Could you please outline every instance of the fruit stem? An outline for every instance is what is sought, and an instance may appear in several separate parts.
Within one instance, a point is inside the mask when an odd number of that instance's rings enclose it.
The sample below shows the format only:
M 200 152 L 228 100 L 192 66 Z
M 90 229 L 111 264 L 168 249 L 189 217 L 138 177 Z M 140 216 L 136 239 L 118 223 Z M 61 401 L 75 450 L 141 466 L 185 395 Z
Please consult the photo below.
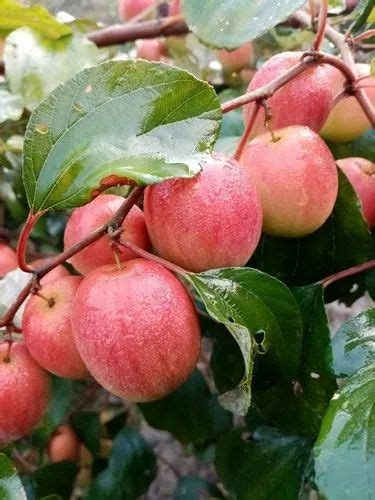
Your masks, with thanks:
M 55 300 L 52 298 L 48 298 L 42 294 L 38 291 L 34 291 L 33 294 L 44 300 L 48 305 L 50 308 L 54 306 L 55 304 Z
M 17 256 L 19 268 L 23 271 L 29 273 L 33 273 L 35 270 L 27 264 L 25 254 L 26 256 L 27 244 L 28 240 L 31 232 L 35 225 L 38 220 L 43 213 L 44 212 L 38 212 L 34 214 L 30 212 L 29 213 L 28 217 L 19 237 L 17 248 Z
M 312 46 L 313 51 L 319 51 L 324 38 L 325 31 L 327 22 L 328 10 L 328 0 L 321 0 L 320 5 L 320 9 L 318 21 L 318 26 L 316 36 Z
M 182 276 L 185 276 L 189 273 L 186 270 L 162 258 L 150 253 L 131 243 L 127 241 L 118 241 L 117 244 L 131 250 L 136 254 L 143 258 L 147 259 L 147 260 L 155 262 L 165 267 L 173 272 Z
M 375 259 L 342 271 L 336 273 L 329 276 L 318 282 L 320 284 L 325 288 L 335 282 L 348 277 L 367 271 L 371 270 L 375 268 Z
M 259 103 L 257 102 L 255 106 L 253 108 L 250 116 L 245 130 L 237 147 L 233 156 L 233 160 L 239 161 L 246 145 L 247 144 L 259 110 Z

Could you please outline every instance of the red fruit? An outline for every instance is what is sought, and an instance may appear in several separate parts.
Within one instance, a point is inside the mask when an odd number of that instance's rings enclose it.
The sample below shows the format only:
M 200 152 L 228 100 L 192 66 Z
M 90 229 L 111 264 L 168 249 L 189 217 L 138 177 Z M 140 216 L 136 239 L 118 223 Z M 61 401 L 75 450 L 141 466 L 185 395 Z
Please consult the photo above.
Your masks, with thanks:
M 77 351 L 73 336 L 70 319 L 75 295 L 82 278 L 77 276 L 66 276 L 43 286 L 41 293 L 42 296 L 34 295 L 29 299 L 24 312 L 22 324 L 22 329 L 26 344 L 31 354 L 43 368 L 61 377 L 72 378 L 83 378 L 89 374 Z
M 178 15 L 181 13 L 181 9 L 180 0 L 173 0 L 170 2 L 169 11 L 169 15 L 174 16 Z
M 77 292 L 73 309 L 72 324 L 78 351 L 92 375 L 102 386 L 115 395 L 137 402 L 144 402 L 161 398 L 173 391 L 187 379 L 196 365 L 200 348 L 200 329 L 194 305 L 187 291 L 172 273 L 158 264 L 141 259 L 125 262 L 123 270 L 117 270 L 112 266 L 107 266 L 94 270 L 84 278 Z
M 224 71 L 235 72 L 239 72 L 243 68 L 249 66 L 253 57 L 253 47 L 250 41 L 237 49 L 230 51 L 225 49 L 221 49 L 217 51 L 217 56 L 223 67 Z
M 330 113 L 320 133 L 325 139 L 336 143 L 353 141 L 362 135 L 371 125 L 370 121 L 355 97 L 353 96 L 348 96 L 336 104 Z M 372 104 L 375 105 L 375 78 L 370 76 L 367 78 L 363 78 L 358 85 L 363 88 Z M 332 80 L 331 85 L 335 95 L 342 91 L 345 83 L 345 79 L 341 72 L 337 70 L 332 70 Z M 362 77 L 370 74 L 370 66 L 366 64 L 356 64 L 358 75 Z
M 95 229 L 110 219 L 116 212 L 125 200 L 122 197 L 113 195 L 100 195 L 90 203 L 74 210 L 67 224 L 64 237 L 64 241 L 65 249 L 75 244 Z M 108 236 L 103 237 L 73 256 L 69 261 L 79 273 L 85 274 L 97 267 L 108 264 L 114 263 L 114 254 Z M 128 241 L 146 250 L 151 246 L 143 213 L 137 206 L 133 206 L 122 225 L 124 231 L 120 238 Z M 121 262 L 134 258 L 135 254 L 128 249 L 122 248 L 119 255 Z
M 150 40 L 136 40 L 136 54 L 137 58 L 140 58 L 151 61 L 158 61 L 162 60 L 166 52 L 164 44 L 159 40 L 154 39 Z
M 118 7 L 118 13 L 121 20 L 126 21 L 140 14 L 145 10 L 156 4 L 154 0 L 119 0 Z
M 77 461 L 79 457 L 80 443 L 78 437 L 70 425 L 60 425 L 55 431 L 49 441 L 47 451 L 49 458 L 51 462 L 58 462 L 66 460 Z
M 53 269 L 46 275 L 42 278 L 40 283 L 43 285 L 54 281 L 62 277 L 69 276 L 69 272 L 63 265 L 59 265 Z M 29 264 L 35 269 L 39 269 L 53 260 L 53 257 L 49 257 L 47 258 L 41 258 L 34 261 Z
M 337 161 L 337 164 L 348 178 L 357 194 L 358 198 L 360 199 L 364 216 L 371 228 L 375 227 L 375 163 L 363 158 L 345 158 Z
M 0 444 L 4 444 L 18 439 L 31 433 L 41 420 L 47 407 L 50 391 L 50 379 L 48 375 L 34 360 L 30 355 L 25 345 L 20 343 L 13 343 L 8 357 L 8 344 L 3 342 L 0 346 Z
M 264 217 L 263 229 L 266 233 L 277 236 L 294 237 L 302 237 L 315 231 L 324 223 L 331 213 L 337 196 L 338 184 L 337 169 L 333 158 L 328 148 L 320 137 L 308 128 L 300 126 L 292 126 L 276 131 L 276 135 L 281 139 L 273 143 L 270 134 L 266 133 L 256 138 L 247 145 L 240 161 L 254 181 L 261 199 Z
M 272 115 L 272 126 L 274 130 L 292 125 L 305 125 L 315 131 L 319 131 L 327 118 L 332 106 L 334 96 L 331 86 L 331 73 L 330 68 L 324 65 L 315 65 L 290 81 L 276 92 L 268 101 Z M 269 59 L 257 72 L 248 87 L 248 92 L 253 91 L 275 79 L 300 61 L 303 52 L 285 52 L 276 55 Z M 266 131 L 264 124 L 265 115 L 262 108 L 258 113 L 256 121 L 252 130 L 252 137 Z M 256 103 L 250 103 L 244 107 L 244 118 L 246 125 Z
M 17 268 L 18 264 L 17 257 L 15 251 L 9 246 L 3 243 L 0 243 L 0 278 L 9 272 Z
M 223 156 L 216 155 L 207 162 L 198 176 L 191 179 L 174 179 L 146 188 L 144 206 L 146 220 L 152 242 L 158 252 L 162 257 L 179 265 L 188 270 L 197 272 L 214 268 L 244 265 L 252 255 L 260 239 L 262 222 L 262 211 L 258 195 L 251 179 L 240 167 L 238 163 Z

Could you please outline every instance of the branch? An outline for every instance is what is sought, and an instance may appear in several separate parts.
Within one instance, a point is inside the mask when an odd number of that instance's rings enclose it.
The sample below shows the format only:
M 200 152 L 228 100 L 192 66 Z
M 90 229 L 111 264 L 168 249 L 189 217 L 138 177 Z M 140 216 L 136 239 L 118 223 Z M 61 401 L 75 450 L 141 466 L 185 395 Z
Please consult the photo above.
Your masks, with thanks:
M 88 35 L 89 39 L 99 47 L 114 45 L 140 39 L 147 39 L 162 36 L 183 35 L 188 33 L 189 29 L 181 16 L 176 16 L 172 17 L 168 17 L 156 20 L 137 23 L 131 23 L 112 25 L 102 29 L 93 32 Z
M 342 279 L 367 271 L 371 270 L 375 268 L 375 260 L 371 260 L 364 263 L 342 271 L 336 273 L 318 282 L 320 284 L 325 288 L 331 284 Z
M 313 50 L 318 51 L 319 51 L 322 43 L 324 39 L 325 30 L 327 22 L 328 10 L 328 0 L 322 0 L 320 4 L 320 9 L 318 23 L 318 27 L 315 39 L 312 46 Z
M 363 40 L 370 38 L 375 37 L 375 29 L 371 29 L 369 30 L 364 32 L 354 37 L 351 37 L 351 41 L 355 43 L 358 43 Z
M 94 242 L 107 233 L 109 227 L 116 229 L 121 226 L 122 222 L 131 209 L 139 200 L 145 188 L 144 186 L 137 186 L 131 193 L 121 206 L 114 216 L 107 222 L 95 230 L 79 242 L 60 254 L 41 268 L 33 271 L 33 277 L 30 281 L 20 293 L 15 302 L 0 320 L 0 328 L 11 324 L 16 313 L 31 292 L 35 284 L 49 272 L 56 267 L 66 261 L 81 250 Z

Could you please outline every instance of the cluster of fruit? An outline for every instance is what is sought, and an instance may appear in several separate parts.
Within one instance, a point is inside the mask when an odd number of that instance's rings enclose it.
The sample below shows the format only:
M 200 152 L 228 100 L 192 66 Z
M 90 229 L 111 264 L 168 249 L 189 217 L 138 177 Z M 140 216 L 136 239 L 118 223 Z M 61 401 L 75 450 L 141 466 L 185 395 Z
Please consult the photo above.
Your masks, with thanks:
M 26 343 L 0 344 L 0 443 L 11 441 L 31 432 L 45 411 L 49 396 L 49 372 L 67 378 L 93 377 L 112 394 L 134 401 L 144 402 L 161 398 L 174 390 L 186 380 L 196 365 L 200 348 L 200 330 L 195 305 L 183 284 L 168 270 L 158 263 L 139 258 L 130 250 L 114 244 L 110 238 L 105 236 L 72 257 L 70 262 L 79 275 L 70 275 L 62 265 L 54 269 L 41 282 L 42 288 L 29 299 L 23 317 L 22 332 Z M 256 249 L 262 232 L 283 237 L 303 237 L 317 230 L 330 216 L 337 196 L 338 178 L 336 165 L 329 149 L 318 133 L 323 128 L 323 135 L 338 138 L 340 126 L 353 136 L 359 135 L 370 124 L 353 97 L 347 97 L 332 110 L 335 95 L 343 89 L 344 81 L 340 74 L 329 66 L 315 65 L 277 91 L 268 101 L 272 114 L 273 135 L 264 125 L 264 109 L 259 112 L 252 130 L 252 138 L 237 161 L 216 153 L 204 164 L 199 175 L 192 179 L 174 179 L 146 188 L 144 199 L 144 212 L 135 205 L 124 220 L 119 241 L 128 241 L 145 250 L 153 247 L 160 256 L 188 271 L 199 272 L 214 268 L 245 265 Z M 103 194 L 72 213 L 65 230 L 65 246 L 70 247 L 113 216 L 123 201 L 121 197 Z M 372 228 L 375 224 L 375 164 L 363 159 L 349 158 L 338 162 L 358 193 L 365 217 Z M 287 52 L 273 57 L 258 71 L 248 87 L 253 90 L 274 79 L 299 61 L 302 54 Z M 0 248 L 0 276 L 16 267 L 17 259 L 12 249 L 2 244 Z M 350 108 L 350 122 L 336 123 L 337 117 Z M 256 104 L 252 103 L 243 108 L 246 125 Z M 114 252 L 118 258 L 115 265 Z

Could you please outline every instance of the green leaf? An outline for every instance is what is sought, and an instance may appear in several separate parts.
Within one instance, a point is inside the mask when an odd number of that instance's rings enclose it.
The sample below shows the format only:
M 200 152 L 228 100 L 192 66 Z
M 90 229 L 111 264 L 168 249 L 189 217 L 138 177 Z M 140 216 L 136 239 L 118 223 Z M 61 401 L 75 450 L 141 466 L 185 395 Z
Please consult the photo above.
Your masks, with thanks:
M 285 285 L 272 277 L 253 269 L 247 268 L 222 268 L 198 274 L 188 273 L 188 277 L 200 296 L 209 314 L 217 321 L 223 323 L 234 337 L 241 351 L 245 369 L 245 373 L 240 385 L 220 396 L 219 400 L 223 407 L 240 415 L 245 415 L 250 405 L 251 395 L 251 381 L 255 355 L 259 351 L 254 335 L 259 334 L 265 335 L 261 347 L 278 367 L 280 375 L 289 382 L 296 376 L 301 346 L 301 335 L 302 325 L 300 313 L 294 297 Z
M 87 496 L 87 500 L 110 500 L 128 498 L 136 498 L 146 491 L 149 485 L 152 481 L 156 472 L 156 459 L 152 449 L 139 433 L 129 428 L 124 428 L 117 436 L 113 443 L 113 447 L 109 458 L 108 467 L 98 475 L 91 485 Z
M 26 6 L 13 0 L 1 0 L 0 5 L 0 32 L 3 36 L 5 34 L 22 27 L 27 27 L 32 28 L 42 34 L 42 35 L 51 39 L 56 39 L 72 33 L 72 31 L 70 27 L 57 21 L 45 8 L 39 5 L 35 5 L 31 7 Z
M 7 37 L 4 52 L 4 57 L 7 79 L 10 89 L 13 93 L 21 95 L 23 105 L 32 112 L 46 96 L 60 84 L 66 81 L 79 71 L 87 67 L 97 64 L 100 60 L 100 53 L 96 46 L 83 36 L 78 35 L 65 37 L 58 40 L 49 40 L 39 35 L 28 28 L 22 28 L 13 32 Z
M 293 500 L 298 498 L 303 487 L 305 471 L 309 457 L 310 447 L 308 440 L 294 436 L 287 436 L 274 429 L 266 427 L 261 427 L 251 436 L 243 429 L 236 429 L 225 435 L 218 443 L 216 449 L 216 465 L 219 475 L 227 489 L 234 494 L 236 499 L 241 500 Z
M 223 498 L 223 496 L 219 489 L 213 484 L 197 476 L 190 475 L 179 478 L 177 486 L 174 495 L 174 500 L 194 500 L 207 498 L 208 499 L 219 498 Z
M 362 312 L 342 325 L 336 333 L 332 341 L 333 367 L 334 372 L 337 377 L 343 377 L 351 375 L 366 364 L 375 363 L 375 307 Z
M 216 0 L 182 0 L 182 9 L 185 20 L 195 35 L 205 44 L 219 48 L 233 49 L 239 47 L 247 41 L 255 39 L 288 17 L 304 4 L 306 0 L 260 0 L 256 1 L 242 0 L 228 0 L 220 2 Z
M 71 498 L 75 480 L 78 472 L 78 467 L 74 462 L 64 461 L 46 465 L 38 469 L 33 475 L 32 479 L 34 492 L 37 499 L 51 495 L 58 495 L 65 499 Z
M 315 483 L 322 497 L 329 499 L 352 500 L 368 500 L 374 498 L 375 484 L 375 414 L 374 410 L 375 392 L 375 366 L 371 364 L 364 367 L 347 379 L 346 383 L 333 397 L 323 421 L 319 437 L 314 447 L 313 454 L 315 465 Z
M 17 473 L 15 468 L 12 463 L 4 453 L 0 453 L 0 496 L 1 500 L 26 500 L 26 494 L 23 487 L 20 479 Z
M 374 241 L 363 217 L 358 199 L 350 183 L 343 173 L 339 170 L 339 194 L 332 214 L 324 225 L 317 231 L 303 238 L 283 238 L 264 235 L 250 264 L 284 281 L 289 285 L 304 285 L 316 282 L 321 279 L 342 270 L 346 269 L 374 258 Z
M 375 7 L 375 0 L 361 0 L 353 13 L 356 18 L 354 22 L 348 31 L 349 34 L 357 32 L 362 26 L 366 24 L 367 21 L 371 22 L 370 18 L 374 16 L 373 11 Z
M 316 437 L 319 431 L 322 419 L 333 393 L 337 386 L 331 370 L 332 360 L 330 354 L 330 338 L 327 318 L 324 306 L 322 286 L 311 286 L 294 289 L 294 293 L 301 309 L 304 324 L 303 345 L 298 374 L 294 386 L 290 384 L 280 383 L 269 389 L 255 393 L 254 398 L 255 405 L 263 418 L 274 425 L 287 432 Z M 261 370 L 260 377 L 265 377 Z
M 172 177 L 192 177 L 200 171 L 200 165 L 210 151 L 217 137 L 221 118 L 220 105 L 213 88 L 208 84 L 177 68 L 161 63 L 152 63 L 141 60 L 111 61 L 83 71 L 65 84 L 57 88 L 34 112 L 27 127 L 24 150 L 25 160 L 23 173 L 30 206 L 33 212 L 50 209 L 64 209 L 82 205 L 90 201 L 102 184 L 128 182 L 151 184 Z
M 147 421 L 152 427 L 170 432 L 176 439 L 185 444 L 188 443 L 203 444 L 212 439 L 226 428 L 231 427 L 231 415 L 218 405 L 217 398 L 211 394 L 203 376 L 197 369 L 190 378 L 176 391 L 170 395 L 160 400 L 153 402 L 139 405 Z
M 80 439 L 94 456 L 98 453 L 100 449 L 100 445 L 101 431 L 102 430 L 99 413 L 91 411 L 86 411 L 73 414 L 70 420 L 73 427 Z
M 10 120 L 16 121 L 20 119 L 23 113 L 23 108 L 22 101 L 20 96 L 12 93 L 4 89 L 0 89 L 0 123 Z

